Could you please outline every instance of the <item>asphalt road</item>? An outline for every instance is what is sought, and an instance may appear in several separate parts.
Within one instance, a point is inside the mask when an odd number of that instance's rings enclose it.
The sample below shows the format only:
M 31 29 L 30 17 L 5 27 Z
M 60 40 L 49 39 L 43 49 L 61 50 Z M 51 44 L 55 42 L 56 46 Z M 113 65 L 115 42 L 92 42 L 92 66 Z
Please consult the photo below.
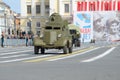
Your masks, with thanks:
M 48 50 L 47 49 L 46 54 L 42 55 L 41 54 L 37 55 L 34 55 L 33 51 L 33 47 L 12 47 L 0 48 L 0 80 L 120 80 L 120 56 L 120 45 L 116 44 L 89 44 L 91 45 L 87 45 L 80 47 L 82 48 L 74 48 L 74 52 L 71 54 L 62 54 L 62 51 L 60 50 Z

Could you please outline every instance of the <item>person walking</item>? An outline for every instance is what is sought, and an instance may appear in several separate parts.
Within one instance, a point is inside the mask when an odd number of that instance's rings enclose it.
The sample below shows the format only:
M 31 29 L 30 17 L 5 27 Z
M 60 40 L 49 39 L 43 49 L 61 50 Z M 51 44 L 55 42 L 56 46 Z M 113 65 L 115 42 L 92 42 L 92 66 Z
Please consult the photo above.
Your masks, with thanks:
M 4 47 L 4 35 L 2 31 L 1 38 L 1 47 Z
M 29 38 L 28 33 L 26 36 L 26 46 L 28 46 L 28 42 Z

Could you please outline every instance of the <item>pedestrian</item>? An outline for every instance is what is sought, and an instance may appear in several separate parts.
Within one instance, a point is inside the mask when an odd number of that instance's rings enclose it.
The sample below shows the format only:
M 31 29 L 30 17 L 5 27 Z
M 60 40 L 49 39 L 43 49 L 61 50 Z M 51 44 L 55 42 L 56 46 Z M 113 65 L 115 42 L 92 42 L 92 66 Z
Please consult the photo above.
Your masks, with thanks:
M 84 43 L 84 38 L 82 38 L 82 42 Z
M 33 46 L 33 38 L 34 34 L 32 32 L 31 39 L 31 46 Z
M 26 35 L 26 46 L 28 46 L 28 39 L 29 39 L 28 35 Z
M 1 47 L 4 47 L 4 35 L 2 31 L 1 38 Z

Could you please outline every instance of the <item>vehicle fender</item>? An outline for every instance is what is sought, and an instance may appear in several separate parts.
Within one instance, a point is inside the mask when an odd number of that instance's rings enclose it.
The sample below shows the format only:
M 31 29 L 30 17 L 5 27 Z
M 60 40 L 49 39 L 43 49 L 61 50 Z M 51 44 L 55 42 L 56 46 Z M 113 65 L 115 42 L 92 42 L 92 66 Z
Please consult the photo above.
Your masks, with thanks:
M 61 44 L 64 46 L 67 45 L 67 47 L 71 47 L 72 45 L 72 40 L 64 39 L 63 39 Z
M 67 39 L 62 38 L 60 39 L 56 42 L 56 46 L 57 45 L 65 46 L 67 43 Z
M 41 39 L 37 37 L 38 38 L 34 38 L 33 41 L 33 45 L 37 46 L 44 45 L 45 45 L 45 44 L 42 39 Z

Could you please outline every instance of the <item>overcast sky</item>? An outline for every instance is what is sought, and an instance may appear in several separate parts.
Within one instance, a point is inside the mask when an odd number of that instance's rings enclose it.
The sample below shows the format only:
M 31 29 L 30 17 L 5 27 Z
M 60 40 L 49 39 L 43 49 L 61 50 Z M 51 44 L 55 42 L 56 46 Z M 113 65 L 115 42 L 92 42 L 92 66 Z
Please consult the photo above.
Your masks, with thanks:
M 8 5 L 10 6 L 11 10 L 15 11 L 16 13 L 20 13 L 20 0 L 3 0 L 3 2 L 4 2 Z

